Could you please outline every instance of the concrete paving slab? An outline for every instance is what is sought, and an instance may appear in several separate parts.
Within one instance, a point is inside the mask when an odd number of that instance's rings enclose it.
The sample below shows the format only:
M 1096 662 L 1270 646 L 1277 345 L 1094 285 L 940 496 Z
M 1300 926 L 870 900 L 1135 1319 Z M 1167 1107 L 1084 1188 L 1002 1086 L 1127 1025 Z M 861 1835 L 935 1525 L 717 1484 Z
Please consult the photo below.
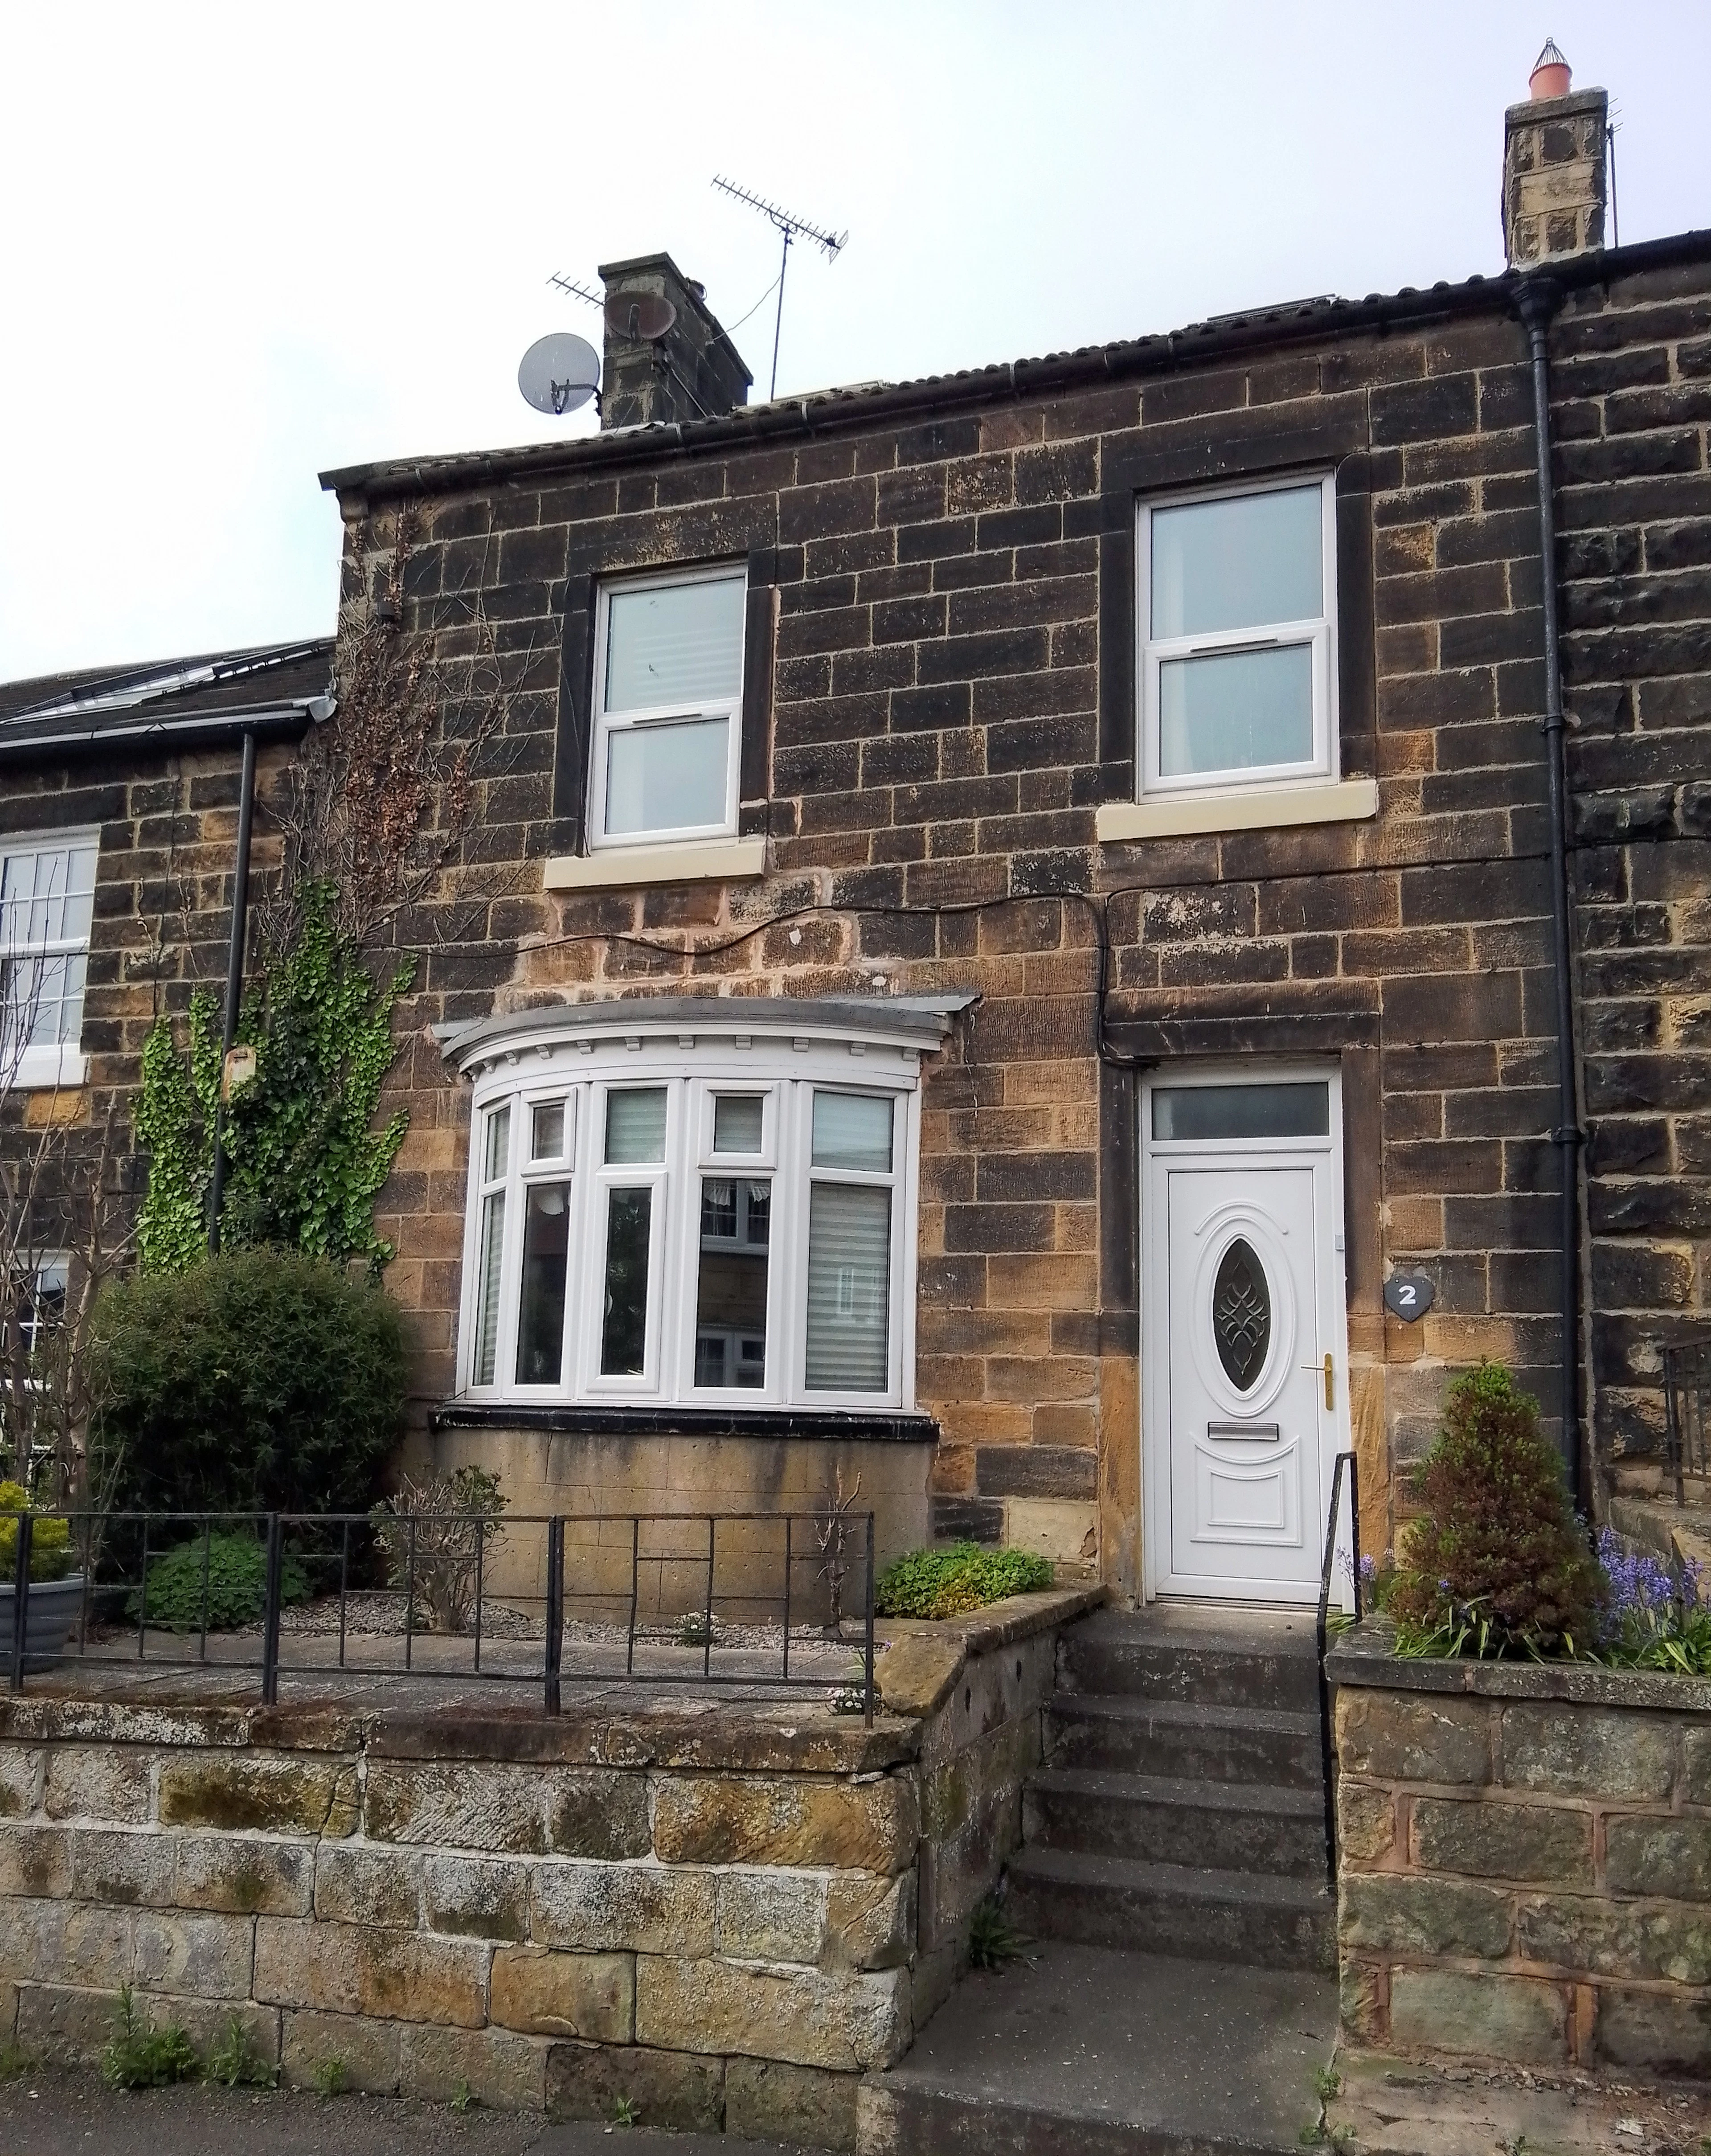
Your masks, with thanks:
M 787 2156 L 783 2150 L 720 2135 L 679 2134 L 585 2123 L 551 2123 L 540 2118 L 474 2109 L 461 2115 L 443 2106 L 353 2094 L 325 2100 L 302 2092 L 248 2092 L 197 2085 L 132 2094 L 107 2090 L 95 2075 L 43 2071 L 0 2085 L 0 2156 L 328 2156 L 328 2152 L 361 2151 L 361 2156 Z
M 957 2150 L 1050 2152 L 1196 2152 L 1196 2156 L 1255 2156 L 1299 2150 L 1302 2132 L 1319 2118 L 1312 2075 L 1331 2058 L 1338 2022 L 1334 1983 L 1315 1975 L 1048 1943 L 1000 1972 L 973 1974 L 958 1988 L 899 2067 L 863 2085 L 863 2146 L 894 2148 L 899 2156 Z
M 1341 2091 L 1325 2107 L 1326 2146 L 1344 2148 L 1350 2156 L 1701 2156 L 1711 2129 L 1711 2087 L 1638 2087 L 1579 2074 L 1542 2074 L 1511 2067 L 1482 2067 L 1411 2062 L 1395 2056 L 1345 2051 L 1336 2059 Z

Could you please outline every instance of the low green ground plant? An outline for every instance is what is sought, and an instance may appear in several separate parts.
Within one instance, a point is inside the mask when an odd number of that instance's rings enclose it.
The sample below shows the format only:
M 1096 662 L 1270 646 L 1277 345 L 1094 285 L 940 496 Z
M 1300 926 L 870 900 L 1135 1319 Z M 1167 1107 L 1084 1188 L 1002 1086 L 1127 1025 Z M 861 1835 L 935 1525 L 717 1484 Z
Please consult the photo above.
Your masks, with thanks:
M 320 2062 L 313 2070 L 312 2081 L 316 2094 L 323 2099 L 330 2099 L 344 2093 L 349 2086 L 349 2075 L 346 2061 L 341 2056 L 335 2055 Z
M 114 2036 L 104 2050 L 100 2065 L 103 2078 L 114 2089 L 132 2090 L 161 2087 L 195 2078 L 201 2065 L 186 2029 L 174 2023 L 156 2027 L 137 2007 L 130 1985 L 120 1991 L 118 2025 Z
M 205 1621 L 208 1630 L 232 1630 L 260 1622 L 265 1607 L 266 1547 L 254 1533 L 210 1532 L 205 1543 L 201 1536 L 178 1544 L 150 1562 L 146 1577 L 146 1615 L 148 1624 L 177 1633 L 200 1630 Z M 300 1604 L 309 1599 L 311 1589 L 303 1565 L 289 1553 L 281 1561 L 281 1604 Z M 134 1620 L 142 1613 L 139 1595 L 133 1591 L 126 1604 L 126 1616 Z
M 884 1616 L 940 1619 L 966 1614 L 1012 1595 L 1042 1590 L 1053 1585 L 1055 1576 L 1051 1562 L 1028 1551 L 961 1543 L 947 1548 L 915 1550 L 899 1558 L 880 1574 L 875 1587 L 875 1609 Z

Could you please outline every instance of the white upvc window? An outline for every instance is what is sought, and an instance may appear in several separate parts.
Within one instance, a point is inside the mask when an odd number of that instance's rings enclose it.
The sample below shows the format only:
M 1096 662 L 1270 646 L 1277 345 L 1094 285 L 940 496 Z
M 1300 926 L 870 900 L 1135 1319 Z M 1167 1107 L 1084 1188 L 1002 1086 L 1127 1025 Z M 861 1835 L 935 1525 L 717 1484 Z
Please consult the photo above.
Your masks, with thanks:
M 1211 490 L 1143 503 L 1139 508 L 1137 793 L 1142 798 L 1334 783 L 1338 777 L 1335 627 L 1334 480 L 1329 475 Z
M 591 849 L 732 837 L 736 834 L 746 583 L 745 571 L 725 567 L 609 582 L 600 591 L 597 619 L 588 834 Z
M 79 1045 L 100 833 L 90 830 L 9 839 L 0 848 L 0 1088 L 48 1089 L 82 1083 L 87 1070 Z
M 688 1038 L 672 1034 L 602 1041 L 570 1038 L 497 1057 L 476 1073 L 459 1383 L 471 1399 L 615 1405 L 906 1409 L 913 1406 L 913 1295 L 920 1052 L 895 1043 L 751 1036 Z

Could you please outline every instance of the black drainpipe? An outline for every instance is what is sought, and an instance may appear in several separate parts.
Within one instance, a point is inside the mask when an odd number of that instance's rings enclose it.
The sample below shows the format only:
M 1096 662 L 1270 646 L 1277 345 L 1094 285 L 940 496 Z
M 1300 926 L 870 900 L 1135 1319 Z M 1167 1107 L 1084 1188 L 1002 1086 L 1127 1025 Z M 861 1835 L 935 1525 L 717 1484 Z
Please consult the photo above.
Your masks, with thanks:
M 256 734 L 252 728 L 243 734 L 239 812 L 223 1026 L 221 1089 L 217 1105 L 210 1190 L 207 1246 L 211 1255 L 220 1249 L 220 1222 L 225 1175 L 224 1122 L 225 1074 L 238 1019 L 247 932 L 247 911 L 256 757 Z
M 1555 509 L 1549 393 L 1548 332 L 1562 293 L 1549 277 L 1528 277 L 1516 289 L 1516 305 L 1529 336 L 1534 410 L 1542 580 L 1545 681 L 1545 732 L 1549 810 L 1559 1097 L 1556 1127 L 1550 1133 L 1560 1162 L 1560 1293 L 1562 1351 L 1561 1444 L 1576 1509 L 1586 1514 L 1588 1494 L 1580 1435 L 1578 1291 L 1578 1149 L 1583 1137 L 1578 1123 L 1573 1027 L 1570 897 L 1568 876 L 1568 803 L 1555 557 Z

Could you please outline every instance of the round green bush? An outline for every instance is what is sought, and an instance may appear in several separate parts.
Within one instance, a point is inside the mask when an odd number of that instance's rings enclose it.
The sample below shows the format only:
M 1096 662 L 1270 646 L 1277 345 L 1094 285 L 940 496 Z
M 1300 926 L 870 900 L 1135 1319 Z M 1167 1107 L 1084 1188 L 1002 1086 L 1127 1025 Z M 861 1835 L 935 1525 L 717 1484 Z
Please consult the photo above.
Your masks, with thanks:
M 1012 1595 L 1042 1590 L 1054 1585 L 1055 1576 L 1051 1562 L 1030 1552 L 1012 1548 L 986 1548 L 969 1542 L 945 1548 L 911 1551 L 882 1572 L 875 1585 L 875 1609 L 881 1615 L 940 1619 L 964 1614 Z
M 375 1497 L 379 1473 L 402 1435 L 407 1363 L 402 1317 L 382 1290 L 299 1251 L 261 1248 L 223 1254 L 182 1275 L 152 1275 L 116 1282 L 104 1291 L 95 1317 L 93 1446 L 104 1458 L 122 1457 L 119 1504 L 131 1509 L 220 1512 L 366 1512 Z
M 205 1621 L 209 1630 L 230 1630 L 260 1622 L 265 1608 L 266 1548 L 253 1533 L 210 1532 L 207 1538 L 205 1579 L 202 1537 L 180 1543 L 149 1563 L 146 1578 L 146 1623 L 174 1632 L 199 1631 Z M 284 1605 L 307 1601 L 310 1588 L 303 1566 L 288 1553 L 281 1564 L 281 1601 Z M 139 1597 L 134 1591 L 126 1603 L 126 1615 L 134 1620 L 140 1615 Z

